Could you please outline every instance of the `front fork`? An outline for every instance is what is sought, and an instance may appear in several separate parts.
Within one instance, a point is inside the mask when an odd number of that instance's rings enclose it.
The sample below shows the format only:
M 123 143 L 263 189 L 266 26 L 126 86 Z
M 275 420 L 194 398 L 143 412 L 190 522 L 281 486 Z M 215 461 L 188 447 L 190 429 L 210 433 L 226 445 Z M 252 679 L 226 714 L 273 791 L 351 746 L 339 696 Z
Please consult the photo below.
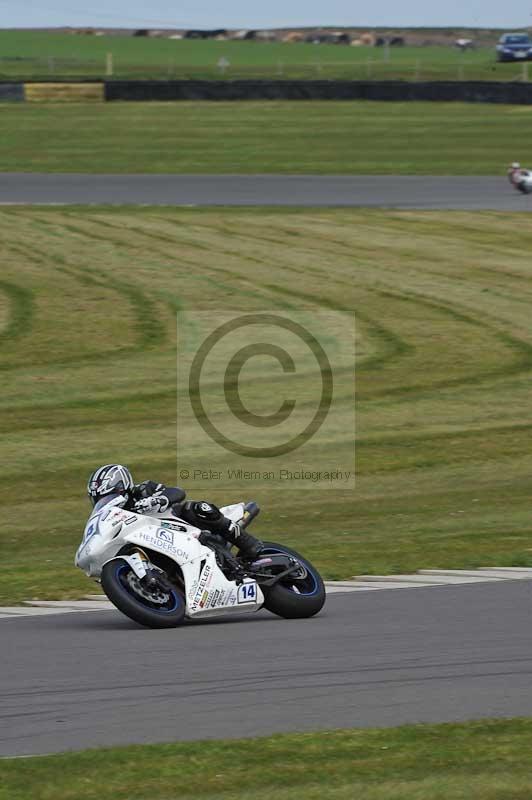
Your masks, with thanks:
M 153 567 L 147 555 L 141 549 L 137 549 L 128 555 L 124 554 L 116 556 L 105 563 L 108 563 L 115 560 L 123 560 L 127 562 L 137 577 L 141 580 L 146 577 L 149 570 L 153 568 Z

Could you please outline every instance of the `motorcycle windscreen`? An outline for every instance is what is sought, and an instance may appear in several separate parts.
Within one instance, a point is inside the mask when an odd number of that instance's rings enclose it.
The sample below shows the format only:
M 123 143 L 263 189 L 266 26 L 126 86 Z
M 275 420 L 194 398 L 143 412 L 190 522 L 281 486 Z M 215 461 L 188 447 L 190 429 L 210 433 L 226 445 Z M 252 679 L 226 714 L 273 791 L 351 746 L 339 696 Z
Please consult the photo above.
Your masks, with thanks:
M 115 493 L 112 493 L 101 498 L 97 501 L 93 509 L 93 514 L 98 512 L 102 510 L 106 505 L 110 504 L 113 506 L 118 506 L 127 499 L 123 495 Z
M 99 523 L 105 519 L 113 507 L 120 507 L 125 503 L 126 499 L 123 495 L 114 493 L 107 495 L 100 499 L 95 505 L 85 527 L 82 543 L 85 544 L 87 540 L 99 532 Z

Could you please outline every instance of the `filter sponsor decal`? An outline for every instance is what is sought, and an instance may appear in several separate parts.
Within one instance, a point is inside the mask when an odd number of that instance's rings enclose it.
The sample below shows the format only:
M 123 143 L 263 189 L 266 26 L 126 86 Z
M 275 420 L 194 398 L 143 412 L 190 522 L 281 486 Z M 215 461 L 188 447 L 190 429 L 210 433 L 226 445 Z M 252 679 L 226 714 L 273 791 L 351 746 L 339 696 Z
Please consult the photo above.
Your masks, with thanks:
M 220 589 L 216 589 L 210 592 L 204 591 L 198 606 L 204 610 L 224 607 L 230 604 L 229 592 Z M 234 600 L 232 604 L 234 605 Z
M 225 598 L 226 592 L 221 590 L 217 589 L 212 594 L 207 605 L 208 608 L 213 608 L 219 606 L 223 606 Z
M 209 564 L 206 564 L 200 576 L 197 589 L 193 597 L 191 605 L 191 610 L 195 610 L 199 607 L 203 607 L 205 603 L 206 597 L 204 597 L 204 592 L 208 597 L 208 593 L 206 591 L 212 579 L 212 569 Z
M 163 528 L 174 530 L 174 531 L 185 532 L 188 530 L 185 526 L 175 523 L 166 521 L 162 521 L 158 524 Z
M 205 590 L 199 603 L 199 607 L 201 608 L 205 607 L 206 602 L 209 594 L 208 591 Z

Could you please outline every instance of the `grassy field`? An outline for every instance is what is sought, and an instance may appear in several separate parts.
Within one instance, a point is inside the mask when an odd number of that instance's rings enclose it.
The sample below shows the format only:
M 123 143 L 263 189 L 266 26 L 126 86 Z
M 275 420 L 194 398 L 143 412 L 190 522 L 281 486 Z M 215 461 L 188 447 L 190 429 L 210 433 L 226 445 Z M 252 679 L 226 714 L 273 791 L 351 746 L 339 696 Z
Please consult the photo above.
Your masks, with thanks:
M 297 800 L 302 797 L 312 800 L 352 800 L 356 797 L 379 800 L 529 800 L 532 793 L 532 779 L 529 766 L 532 741 L 532 720 L 517 720 L 440 725 L 406 726 L 397 729 L 337 731 L 314 734 L 287 735 L 233 742 L 203 742 L 113 749 L 0 762 L 0 799 L 7 800 L 184 800 Z
M 324 102 L 249 102 L 119 103 L 66 105 L 0 104 L 0 171 L 78 172 L 229 173 L 395 174 L 501 174 L 513 158 L 526 162 L 530 148 L 530 123 L 532 112 L 529 107 L 481 104 L 433 103 Z
M 84 494 L 87 475 L 95 465 L 117 459 L 130 465 L 138 479 L 176 480 L 175 424 L 176 310 L 216 312 L 228 308 L 250 311 L 333 309 L 348 319 L 355 309 L 358 335 L 356 490 L 303 491 L 295 484 L 278 493 L 276 486 L 222 481 L 195 484 L 195 493 L 219 502 L 254 496 L 265 510 L 255 529 L 264 538 L 280 539 L 304 551 L 329 578 L 436 567 L 472 567 L 484 565 L 532 565 L 531 502 L 532 270 L 528 217 L 495 213 L 365 211 L 361 210 L 212 210 L 3 207 L 0 211 L 3 240 L 3 263 L 0 287 L 2 460 L 0 466 L 0 498 L 2 521 L 0 602 L 9 603 L 28 598 L 80 597 L 93 587 L 71 564 L 89 506 Z M 315 456 L 324 459 L 351 447 L 352 434 L 338 430 Z M 212 467 L 226 466 L 227 454 L 221 450 Z M 194 440 L 183 455 L 194 455 Z
M 430 80 L 435 79 L 453 80 L 472 79 L 495 80 L 514 80 L 521 76 L 522 66 L 518 64 L 496 64 L 494 48 L 482 48 L 461 54 L 451 46 L 391 48 L 388 55 L 383 48 L 374 48 L 327 45 L 244 42 L 153 39 L 140 37 L 108 36 L 95 37 L 30 31 L 4 31 L 0 32 L 0 78 L 106 77 L 107 53 L 113 54 L 113 76 L 121 78 L 219 78 L 221 74 L 218 63 L 222 58 L 229 62 L 224 74 L 225 78 L 252 77 L 372 79 L 377 78 Z

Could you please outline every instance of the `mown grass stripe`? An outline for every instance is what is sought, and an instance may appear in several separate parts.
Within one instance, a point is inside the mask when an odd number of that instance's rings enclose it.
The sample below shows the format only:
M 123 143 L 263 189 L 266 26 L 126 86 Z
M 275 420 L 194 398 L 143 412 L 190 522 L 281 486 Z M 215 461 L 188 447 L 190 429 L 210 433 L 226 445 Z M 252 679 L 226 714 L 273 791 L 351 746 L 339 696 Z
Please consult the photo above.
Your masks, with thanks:
M 521 215 L 354 210 L 75 208 L 10 208 L 2 212 L 8 254 L 1 280 L 28 289 L 18 324 L 30 334 L 5 340 L 1 358 L 10 369 L 2 383 L 1 554 L 7 575 L 1 587 L 8 603 L 29 597 L 78 596 L 87 592 L 86 578 L 72 569 L 72 557 L 87 511 L 84 494 L 87 475 L 96 464 L 116 459 L 128 463 L 139 480 L 152 477 L 172 484 L 184 459 L 226 470 L 231 458 L 210 453 L 192 428 L 185 430 L 176 454 L 176 399 L 184 387 L 176 387 L 175 310 L 182 311 L 193 327 L 196 311 L 216 320 L 217 313 L 278 310 L 289 316 L 292 310 L 312 324 L 313 316 L 334 311 L 351 326 L 353 309 L 363 321 L 358 325 L 356 490 L 349 493 L 333 487 L 308 493 L 295 484 L 282 487 L 238 485 L 226 478 L 187 489 L 220 503 L 254 494 L 264 510 L 256 524 L 258 536 L 273 530 L 316 562 L 327 577 L 342 578 L 357 573 L 413 572 L 418 568 L 530 564 L 530 407 L 532 326 L 526 303 L 531 277 L 527 243 L 530 235 Z M 325 438 L 307 451 L 309 463 L 351 456 L 353 435 L 344 394 Z M 278 405 L 280 386 L 265 373 L 244 384 L 251 402 Z M 14 508 L 10 492 L 14 475 L 24 482 L 29 501 Z M 301 375 L 301 408 L 311 407 L 315 385 Z M 31 563 L 18 558 L 30 541 L 34 558 Z M 330 346 L 337 346 L 342 326 L 330 330 Z M 323 536 L 324 507 L 331 536 Z
M 0 280 L 0 290 L 6 294 L 10 301 L 9 318 L 7 326 L 0 333 L 0 343 L 4 342 L 8 342 L 12 343 L 17 338 L 31 334 L 33 319 L 33 294 L 31 290 L 23 287 L 15 283 Z

